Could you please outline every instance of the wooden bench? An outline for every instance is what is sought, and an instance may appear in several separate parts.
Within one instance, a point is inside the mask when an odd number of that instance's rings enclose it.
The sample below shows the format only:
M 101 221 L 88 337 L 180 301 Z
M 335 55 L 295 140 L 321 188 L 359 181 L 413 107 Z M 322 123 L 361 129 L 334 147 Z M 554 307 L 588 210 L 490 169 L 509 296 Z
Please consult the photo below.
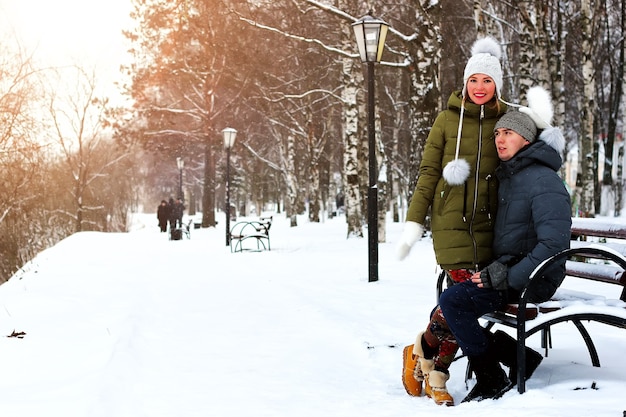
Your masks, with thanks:
M 536 268 L 531 275 L 530 282 L 522 292 L 519 304 L 509 304 L 505 310 L 487 314 L 482 317 L 486 322 L 486 328 L 490 329 L 497 324 L 517 329 L 517 385 L 519 394 L 525 392 L 526 338 L 541 331 L 541 344 L 546 357 L 551 346 L 551 327 L 559 323 L 571 321 L 580 333 L 590 355 L 593 366 L 599 367 L 600 363 L 597 351 L 590 335 L 582 321 L 594 321 L 626 330 L 626 228 L 626 224 L 608 220 L 573 218 L 571 247 L 547 260 Z M 536 305 L 529 303 L 527 299 L 529 286 L 535 285 L 544 270 L 554 263 L 566 258 L 566 278 L 551 300 Z M 567 281 L 572 278 L 589 280 L 598 285 L 618 286 L 619 293 L 614 299 L 568 290 Z M 437 280 L 437 298 L 441 294 L 447 274 L 444 270 Z M 471 377 L 471 371 L 468 365 L 466 378 Z
M 266 217 L 260 217 L 259 220 L 247 221 L 240 221 L 233 226 L 230 231 L 230 244 L 231 252 L 242 252 L 245 250 L 262 251 L 271 249 L 270 244 L 270 237 L 269 232 L 272 224 L 273 216 L 268 216 Z M 255 247 L 250 248 L 245 246 L 246 241 L 254 242 L 256 243 Z

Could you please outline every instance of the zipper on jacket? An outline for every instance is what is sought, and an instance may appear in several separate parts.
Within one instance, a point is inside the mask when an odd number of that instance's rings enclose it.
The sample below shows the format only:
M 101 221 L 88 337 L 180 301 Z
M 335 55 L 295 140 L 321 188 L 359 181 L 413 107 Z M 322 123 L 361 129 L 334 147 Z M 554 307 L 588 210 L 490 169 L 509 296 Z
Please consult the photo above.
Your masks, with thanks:
M 482 151 L 482 135 L 483 131 L 484 109 L 484 103 L 480 108 L 479 123 L 478 146 L 476 165 L 475 170 L 473 203 L 470 222 L 469 227 L 470 236 L 472 241 L 474 253 L 474 264 L 478 270 L 478 262 L 477 243 L 474 235 L 473 228 L 477 207 L 477 203 L 479 184 L 479 176 L 480 166 Z
M 492 218 L 490 200 L 490 182 L 492 177 L 491 173 L 490 175 L 489 173 L 485 179 L 487 183 L 487 215 L 489 220 L 493 219 Z

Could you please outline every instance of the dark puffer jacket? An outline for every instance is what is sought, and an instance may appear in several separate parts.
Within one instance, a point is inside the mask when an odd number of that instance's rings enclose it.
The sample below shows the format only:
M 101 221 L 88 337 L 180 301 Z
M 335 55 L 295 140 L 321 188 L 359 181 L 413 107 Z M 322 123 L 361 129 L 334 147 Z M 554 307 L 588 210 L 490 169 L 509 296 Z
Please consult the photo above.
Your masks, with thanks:
M 556 150 L 542 140 L 538 140 L 520 151 L 510 161 L 503 161 L 496 171 L 499 182 L 499 204 L 494 233 L 494 253 L 496 260 L 508 266 L 507 282 L 510 287 L 519 292 L 528 283 L 530 274 L 542 261 L 570 246 L 571 212 L 570 196 L 557 172 L 563 162 Z M 550 298 L 564 279 L 564 261 L 546 271 L 544 284 L 530 293 L 530 301 L 541 302 Z
M 502 103 L 497 107 L 493 102 L 480 106 L 469 102 L 465 103 L 462 137 L 460 143 L 459 157 L 464 159 L 470 164 L 470 175 L 463 185 L 453 186 L 445 181 L 442 175 L 443 168 L 455 158 L 456 141 L 460 117 L 461 101 L 461 91 L 453 92 L 448 101 L 448 109 L 438 115 L 427 139 L 419 172 L 417 185 L 411 200 L 406 220 L 415 222 L 423 225 L 430 208 L 433 242 L 437 263 L 444 269 L 474 268 L 488 264 L 492 259 L 493 219 L 497 210 L 497 182 L 494 174 L 499 162 L 494 142 L 493 130 L 496 122 L 507 110 L 506 104 Z

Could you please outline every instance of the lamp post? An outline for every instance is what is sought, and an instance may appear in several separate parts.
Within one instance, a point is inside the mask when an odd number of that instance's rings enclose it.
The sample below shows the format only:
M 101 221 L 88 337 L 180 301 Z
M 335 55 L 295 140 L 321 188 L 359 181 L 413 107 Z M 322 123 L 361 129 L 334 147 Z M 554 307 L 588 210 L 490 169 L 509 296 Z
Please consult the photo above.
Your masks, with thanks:
M 225 226 L 226 232 L 226 246 L 230 246 L 230 177 L 230 152 L 231 148 L 234 144 L 237 133 L 237 130 L 230 128 L 226 128 L 222 130 L 224 140 L 224 146 L 226 150 L 227 154 L 226 159 L 226 208 L 225 206 L 226 220 Z
M 356 38 L 360 56 L 362 61 L 367 64 L 368 122 L 368 149 L 369 161 L 368 213 L 368 262 L 369 266 L 368 281 L 373 282 L 378 280 L 378 209 L 377 168 L 375 138 L 375 91 L 374 64 L 381 60 L 388 27 L 386 23 L 367 14 L 352 25 Z
M 177 160 L 177 165 L 179 172 L 179 188 L 178 197 L 182 202 L 184 199 L 183 188 L 182 184 L 183 176 L 184 161 L 181 157 L 177 157 L 176 162 Z

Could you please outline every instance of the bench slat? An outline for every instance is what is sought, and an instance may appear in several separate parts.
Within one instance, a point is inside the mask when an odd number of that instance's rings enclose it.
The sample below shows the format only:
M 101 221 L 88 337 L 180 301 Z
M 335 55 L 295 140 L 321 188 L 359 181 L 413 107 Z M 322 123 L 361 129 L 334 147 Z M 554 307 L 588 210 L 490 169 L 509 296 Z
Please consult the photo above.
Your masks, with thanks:
M 566 263 L 566 274 L 570 276 L 574 276 L 612 284 L 626 285 L 626 277 L 624 273 L 624 270 L 614 265 L 600 264 L 576 261 L 568 260 Z
M 571 231 L 573 236 L 588 236 L 623 239 L 626 239 L 626 224 L 622 222 L 605 219 L 591 218 L 584 218 L 576 217 L 572 219 L 572 224 Z

